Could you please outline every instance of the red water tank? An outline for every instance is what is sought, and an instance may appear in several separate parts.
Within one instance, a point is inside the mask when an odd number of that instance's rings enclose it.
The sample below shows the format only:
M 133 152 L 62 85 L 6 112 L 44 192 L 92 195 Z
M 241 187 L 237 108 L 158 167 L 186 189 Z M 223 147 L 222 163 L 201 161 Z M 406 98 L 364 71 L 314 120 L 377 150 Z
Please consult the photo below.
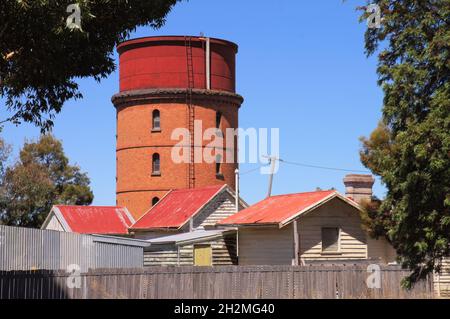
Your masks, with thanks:
M 192 53 L 192 62 L 194 78 L 193 88 L 206 89 L 206 39 L 197 37 L 164 36 L 160 37 L 142 38 L 128 41 L 118 45 L 118 51 L 120 55 L 120 91 L 154 88 L 188 88 L 188 81 L 187 47 L 189 40 Z M 235 93 L 235 58 L 238 48 L 236 44 L 223 40 L 210 38 L 210 68 L 211 76 L 210 81 L 212 90 L 221 90 Z
M 193 188 L 219 184 L 227 184 L 234 189 L 235 183 L 234 171 L 238 166 L 235 156 L 232 162 L 213 163 L 201 162 L 177 163 L 173 161 L 172 152 L 174 148 L 180 141 L 173 138 L 172 134 L 176 129 L 185 128 L 192 134 L 190 146 L 193 155 L 196 150 L 205 150 L 211 141 L 194 139 L 194 123 L 201 123 L 201 135 L 209 128 L 220 128 L 224 135 L 224 153 L 228 151 L 226 147 L 228 139 L 233 139 L 234 148 L 232 152 L 237 153 L 236 136 L 227 134 L 227 128 L 238 128 L 238 111 L 243 100 L 241 96 L 235 93 L 235 58 L 238 48 L 236 44 L 221 39 L 181 36 L 166 36 L 141 38 L 124 42 L 117 47 L 120 57 L 120 92 L 111 98 L 117 110 L 117 146 L 116 153 L 117 169 L 116 196 L 118 205 L 127 207 L 134 217 L 138 218 L 171 189 Z

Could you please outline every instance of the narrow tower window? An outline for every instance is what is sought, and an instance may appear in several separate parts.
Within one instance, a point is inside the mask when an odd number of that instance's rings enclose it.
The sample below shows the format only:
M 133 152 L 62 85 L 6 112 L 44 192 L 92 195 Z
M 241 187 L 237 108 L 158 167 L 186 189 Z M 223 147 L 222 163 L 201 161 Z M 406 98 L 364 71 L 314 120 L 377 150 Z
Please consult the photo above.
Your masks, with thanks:
M 220 128 L 221 121 L 222 117 L 222 113 L 218 111 L 216 113 L 216 128 Z
M 216 177 L 219 178 L 223 178 L 221 163 L 222 165 L 222 156 L 220 155 L 216 155 L 216 164 L 215 162 L 216 168 Z
M 160 111 L 158 110 L 154 110 L 152 113 L 152 131 L 159 131 L 161 130 L 160 123 Z
M 152 206 L 156 205 L 159 201 L 159 198 L 157 197 L 153 197 L 152 202 Z
M 154 153 L 152 157 L 152 175 L 159 175 L 161 174 L 160 167 L 160 155 L 158 153 Z

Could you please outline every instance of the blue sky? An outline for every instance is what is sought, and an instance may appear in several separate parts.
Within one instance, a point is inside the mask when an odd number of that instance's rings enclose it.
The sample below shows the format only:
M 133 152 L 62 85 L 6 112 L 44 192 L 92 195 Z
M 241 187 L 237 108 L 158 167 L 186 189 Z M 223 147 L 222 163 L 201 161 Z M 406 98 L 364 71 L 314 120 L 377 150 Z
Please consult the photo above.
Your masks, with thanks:
M 362 5 L 364 1 L 323 0 L 315 1 L 281 0 L 277 1 L 197 0 L 180 2 L 168 16 L 166 25 L 159 30 L 139 28 L 133 37 L 160 35 L 198 35 L 203 32 L 208 36 L 230 40 L 240 45 L 237 60 L 237 92 L 246 98 L 240 112 L 240 128 L 280 128 L 280 157 L 286 160 L 316 165 L 365 170 L 359 160 L 360 136 L 370 134 L 381 116 L 382 93 L 376 82 L 376 57 L 365 58 L 363 41 L 366 24 L 358 22 L 359 13 L 355 11 L 356 6 Z M 79 84 L 85 99 L 67 103 L 55 120 L 54 135 L 62 141 L 68 157 L 90 175 L 95 198 L 94 205 L 115 205 L 115 110 L 110 101 L 111 96 L 118 91 L 118 71 L 99 84 L 90 79 L 81 80 Z M 344 189 L 342 182 L 345 172 L 300 167 L 283 164 L 274 179 L 273 194 L 279 194 L 314 190 L 317 186 L 326 189 L 334 187 L 343 193 Z M 259 175 L 258 171 L 241 176 L 241 194 L 247 202 L 253 203 L 265 197 L 267 191 L 268 175 Z M 25 139 L 37 138 L 40 130 L 30 125 L 23 124 L 17 127 L 8 123 L 1 134 L 14 147 L 13 160 Z M 377 179 L 374 191 L 377 196 L 383 197 L 384 189 Z M 248 171 L 258 166 L 257 164 L 241 164 L 241 171 Z M 4 107 L 0 118 L 6 118 Z

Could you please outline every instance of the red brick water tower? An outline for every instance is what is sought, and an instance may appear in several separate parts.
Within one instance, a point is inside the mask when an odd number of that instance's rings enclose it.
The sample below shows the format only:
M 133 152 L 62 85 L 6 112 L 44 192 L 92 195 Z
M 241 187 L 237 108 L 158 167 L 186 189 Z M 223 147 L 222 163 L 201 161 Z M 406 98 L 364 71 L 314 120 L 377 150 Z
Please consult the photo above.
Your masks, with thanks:
M 127 207 L 134 217 L 139 217 L 171 189 L 193 188 L 227 183 L 233 189 L 235 185 L 234 171 L 238 167 L 235 159 L 232 164 L 224 160 L 213 163 L 194 163 L 193 155 L 198 148 L 204 149 L 211 140 L 194 141 L 194 121 L 202 120 L 202 133 L 208 128 L 220 128 L 224 135 L 225 142 L 229 138 L 237 140 L 234 135 L 227 137 L 226 128 L 238 128 L 238 110 L 243 101 L 242 97 L 235 93 L 235 58 L 238 48 L 236 44 L 228 41 L 212 38 L 176 36 L 140 38 L 124 42 L 117 47 L 120 57 L 120 92 L 112 97 L 112 101 L 117 110 L 116 189 L 117 205 Z M 186 128 L 192 135 L 189 145 L 191 161 L 182 163 L 175 163 L 172 159 L 172 148 L 181 141 L 171 137 L 176 128 Z M 237 143 L 234 143 L 234 154 L 237 154 Z

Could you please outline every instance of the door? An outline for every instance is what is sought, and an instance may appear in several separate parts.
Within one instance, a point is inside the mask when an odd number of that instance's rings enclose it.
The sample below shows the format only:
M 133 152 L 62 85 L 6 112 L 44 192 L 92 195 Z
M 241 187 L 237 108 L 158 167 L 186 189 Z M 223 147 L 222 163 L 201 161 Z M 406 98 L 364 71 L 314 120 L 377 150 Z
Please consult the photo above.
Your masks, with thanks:
M 210 245 L 194 245 L 194 265 L 197 266 L 212 266 L 212 250 Z

